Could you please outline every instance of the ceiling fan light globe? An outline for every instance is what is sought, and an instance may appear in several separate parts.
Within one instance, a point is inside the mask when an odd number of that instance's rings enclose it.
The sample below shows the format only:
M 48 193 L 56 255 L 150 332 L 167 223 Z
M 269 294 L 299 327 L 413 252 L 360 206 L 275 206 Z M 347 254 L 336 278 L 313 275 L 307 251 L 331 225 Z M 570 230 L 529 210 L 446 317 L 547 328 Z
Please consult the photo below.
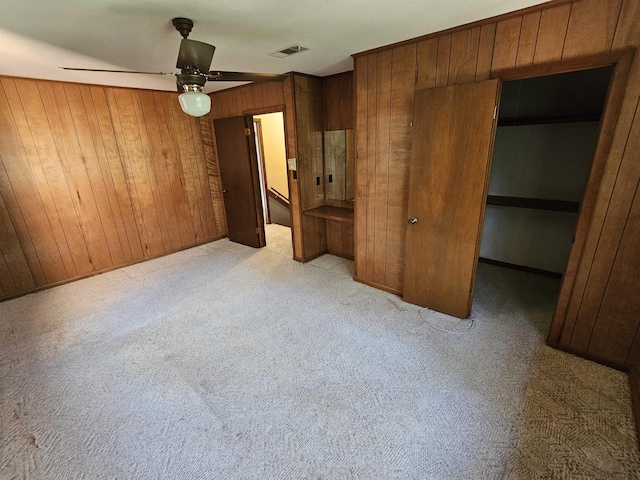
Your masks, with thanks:
M 190 91 L 182 93 L 178 96 L 180 105 L 184 113 L 196 117 L 200 117 L 210 112 L 211 108 L 211 100 L 209 96 L 199 91 Z

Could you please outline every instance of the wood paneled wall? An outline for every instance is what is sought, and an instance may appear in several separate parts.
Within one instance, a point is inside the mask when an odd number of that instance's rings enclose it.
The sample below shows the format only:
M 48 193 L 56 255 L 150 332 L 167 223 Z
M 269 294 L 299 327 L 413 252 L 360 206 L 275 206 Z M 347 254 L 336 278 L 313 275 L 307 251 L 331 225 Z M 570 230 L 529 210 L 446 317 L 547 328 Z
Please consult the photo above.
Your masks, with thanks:
M 295 111 L 297 139 L 298 178 L 300 185 L 301 206 L 303 211 L 324 205 L 325 199 L 325 183 L 323 151 L 323 119 L 322 86 L 320 78 L 296 74 L 294 77 Z M 303 215 L 303 260 L 306 261 L 316 257 L 326 251 L 326 223 L 324 219 Z
M 403 291 L 404 259 L 411 130 L 414 90 L 488 79 L 497 70 L 600 53 L 640 44 L 640 0 L 580 0 L 554 2 L 474 24 L 361 54 L 355 56 L 357 145 L 356 184 L 356 278 L 397 293 Z M 561 322 L 561 335 L 557 342 L 550 338 L 550 344 L 623 367 L 631 349 L 631 340 L 636 337 L 634 348 L 639 348 L 638 325 L 637 275 L 629 272 L 640 271 L 640 261 L 637 254 L 638 224 L 637 188 L 640 176 L 640 55 L 635 54 L 607 160 L 574 282 L 567 287 L 570 292 L 569 309 L 553 322 Z
M 226 233 L 221 202 L 211 200 L 209 178 L 217 175 L 214 163 L 207 163 L 200 121 L 182 113 L 174 93 L 94 86 L 6 77 L 0 77 L 0 298 L 6 298 L 144 260 L 222 237 Z
M 344 72 L 344 73 L 322 78 L 323 104 L 324 108 L 323 117 L 324 130 L 346 130 L 355 128 L 353 119 L 354 115 L 353 71 Z
M 250 84 L 217 92 L 211 94 L 212 102 L 211 119 L 279 111 L 283 111 L 285 115 L 285 135 L 287 146 L 287 158 L 297 158 L 297 176 L 289 171 L 290 208 L 293 242 L 294 258 L 299 261 L 306 261 L 324 251 L 324 244 L 318 240 L 325 235 L 324 224 L 303 215 L 303 210 L 316 206 L 321 191 L 323 196 L 323 183 L 317 186 L 315 180 L 318 170 L 322 168 L 322 122 L 321 87 L 319 79 L 293 73 L 283 83 L 275 82 Z

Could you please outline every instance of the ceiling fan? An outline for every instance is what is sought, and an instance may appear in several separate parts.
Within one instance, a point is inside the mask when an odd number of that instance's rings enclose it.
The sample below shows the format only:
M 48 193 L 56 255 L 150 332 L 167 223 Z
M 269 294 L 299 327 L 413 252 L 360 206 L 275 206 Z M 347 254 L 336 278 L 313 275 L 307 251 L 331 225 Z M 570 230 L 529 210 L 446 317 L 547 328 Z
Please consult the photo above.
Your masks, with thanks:
M 150 72 L 60 67 L 66 70 L 141 74 L 164 75 L 175 75 L 179 92 L 184 92 L 179 95 L 179 100 L 183 111 L 192 116 L 198 117 L 206 114 L 210 111 L 211 103 L 210 97 L 201 91 L 207 81 L 229 81 L 256 82 L 283 81 L 288 75 L 280 74 L 252 73 L 209 70 L 215 50 L 215 46 L 206 43 L 187 39 L 193 27 L 193 23 L 189 18 L 172 18 L 172 23 L 176 29 L 182 36 L 176 67 L 180 69 L 180 73 Z

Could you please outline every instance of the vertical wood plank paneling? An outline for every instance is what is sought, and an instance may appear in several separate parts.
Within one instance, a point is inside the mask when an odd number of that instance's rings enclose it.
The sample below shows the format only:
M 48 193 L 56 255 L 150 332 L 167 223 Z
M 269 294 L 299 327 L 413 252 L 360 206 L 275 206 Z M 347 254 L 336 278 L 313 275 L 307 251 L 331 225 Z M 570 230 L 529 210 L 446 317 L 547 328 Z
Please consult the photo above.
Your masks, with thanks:
M 638 163 L 640 148 L 640 115 L 636 115 L 640 108 L 638 103 L 635 119 L 626 145 L 609 204 L 606 208 L 606 216 L 602 225 L 600 234 L 597 238 L 597 249 L 594 253 L 584 293 L 578 307 L 572 309 L 576 314 L 577 321 L 570 340 L 570 347 L 582 351 L 586 350 L 592 337 L 593 327 L 597 318 L 605 289 L 610 276 L 615 256 L 618 249 L 627 220 L 640 175 L 640 169 Z
M 415 82 L 416 60 L 416 45 L 408 45 L 393 49 L 390 135 L 390 147 L 388 179 L 389 199 L 387 213 L 387 237 L 385 257 L 386 269 L 386 278 L 383 284 L 394 290 L 401 291 L 403 286 L 404 272 L 405 243 L 408 197 L 409 165 L 405 160 L 411 151 L 411 133 L 414 105 L 413 86 Z
M 215 236 L 219 237 L 227 234 L 226 218 L 224 214 L 224 203 L 218 163 L 216 160 L 216 151 L 215 136 L 211 119 L 206 117 L 200 119 L 200 126 L 207 170 L 209 189 L 213 206 Z
M 640 0 L 624 0 L 621 9 L 613 40 L 613 48 L 621 48 L 627 46 L 637 46 L 640 33 L 640 22 L 638 22 L 638 18 L 640 18 Z
M 353 72 L 347 72 L 345 73 L 336 75 L 322 79 L 323 119 L 324 130 L 345 130 L 354 128 L 353 121 Z
M 109 172 L 105 168 L 105 150 L 100 136 L 96 134 L 98 130 L 96 112 L 91 101 L 91 94 L 89 86 L 66 84 L 65 89 L 83 158 L 85 159 L 87 172 L 90 182 L 96 206 L 98 210 L 109 251 L 112 265 L 121 265 L 127 261 L 123 249 L 122 237 L 126 235 L 119 215 L 114 214 L 115 203 L 108 190 L 108 185 L 111 186 Z M 106 173 L 108 180 L 104 179 Z
M 112 110 L 112 116 L 120 144 L 120 151 L 126 154 L 123 162 L 126 180 L 130 191 L 135 192 L 134 209 L 136 216 L 136 222 L 142 239 L 143 249 L 145 257 L 159 255 L 163 250 L 163 243 L 156 208 L 151 189 L 150 181 L 143 150 L 138 121 L 135 111 L 133 96 L 135 92 L 127 90 L 119 89 L 113 91 L 113 101 L 110 106 Z
M 492 70 L 496 70 L 513 67 L 515 66 L 518 53 L 518 47 L 522 23 L 522 17 L 514 17 L 497 23 L 496 30 L 492 63 Z
M 609 155 L 599 187 L 597 200 L 592 214 L 588 233 L 578 267 L 574 284 L 569 301 L 560 338 L 560 344 L 569 348 L 587 348 L 593 326 L 595 307 L 594 302 L 602 297 L 594 287 L 602 287 L 610 271 L 613 253 L 610 248 L 617 248 L 616 236 L 621 230 L 624 216 L 629 207 L 620 211 L 616 211 L 617 204 L 611 202 L 616 189 L 626 193 L 619 197 L 630 204 L 629 193 L 633 189 L 634 181 L 640 173 L 637 169 L 639 163 L 636 156 L 634 163 L 633 143 L 637 143 L 637 134 L 632 134 L 633 128 L 637 130 L 640 90 L 640 59 L 635 55 L 627 83 L 622 106 L 615 129 Z M 640 16 L 640 2 L 636 0 L 628 0 L 623 5 L 617 30 L 614 39 L 613 48 L 620 48 L 626 46 L 640 38 L 640 22 L 628 20 Z M 625 156 L 628 160 L 623 170 L 622 162 Z M 613 231 L 605 230 L 605 223 L 607 228 L 615 227 Z
M 438 51 L 438 38 L 434 38 L 418 43 L 417 46 L 417 78 L 416 89 L 428 88 L 432 88 L 436 86 L 436 78 Z
M 354 96 L 353 92 L 354 78 L 352 71 L 340 76 L 340 123 L 341 129 L 350 130 L 354 129 Z
M 288 171 L 290 208 L 290 212 L 294 259 L 302 261 L 304 256 L 303 247 L 302 218 L 302 209 L 299 185 L 299 177 L 292 171 Z M 285 129 L 288 158 L 298 158 L 297 136 L 295 90 L 293 76 L 289 75 L 283 83 L 283 96 L 285 107 Z
M 640 237 L 640 184 L 637 184 L 634 195 L 635 199 L 627 219 L 611 273 L 607 281 L 605 293 L 593 326 L 587 351 L 592 354 L 623 366 L 626 364 L 631 352 L 631 341 L 636 335 L 640 326 L 640 302 L 630 302 L 629 298 L 636 298 L 640 281 L 640 249 L 637 244 Z
M 167 226 L 167 215 L 164 210 L 164 205 L 162 201 L 161 186 L 158 179 L 154 161 L 152 159 L 152 154 L 151 140 L 147 131 L 148 126 L 148 122 L 139 121 L 145 118 L 145 113 L 142 104 L 144 90 L 133 91 L 132 100 L 133 111 L 138 122 L 138 133 L 141 151 L 142 155 L 139 160 L 144 167 L 149 183 L 149 190 L 156 214 L 156 218 L 159 235 L 158 238 L 158 243 L 162 245 L 162 251 L 169 251 L 171 249 Z M 149 112 L 150 114 L 155 115 L 155 113 Z
M 193 135 L 196 148 L 196 165 L 200 181 L 200 187 L 198 191 L 198 195 L 202 204 L 202 212 L 207 238 L 214 238 L 218 236 L 216 230 L 216 221 L 213 202 L 210 194 L 209 177 L 209 173 L 207 169 L 207 160 L 206 151 L 204 145 L 203 133 L 200 127 L 200 121 L 196 118 L 190 118 L 189 122 Z
M 28 263 L 21 245 L 16 231 L 10 218 L 10 214 L 4 202 L 2 195 L 0 195 L 0 232 L 3 232 L 0 236 L 0 286 L 6 295 L 35 288 L 36 285 L 30 270 Z
M 526 65 L 533 63 L 539 27 L 540 25 L 541 12 L 537 11 L 523 16 L 521 29 L 520 33 L 516 63 L 517 66 Z
M 63 174 L 45 113 L 36 84 L 26 80 L 15 80 L 12 91 L 5 84 L 5 90 L 11 104 L 10 107 L 35 180 L 57 247 L 57 253 L 63 261 L 64 271 L 57 270 L 53 281 L 60 281 L 92 270 L 88 261 L 88 256 L 77 223 L 77 219 L 66 181 Z M 75 260 L 66 236 L 71 237 L 71 245 L 76 248 L 74 252 L 80 265 L 80 273 L 76 269 Z M 41 258 L 45 263 L 52 261 L 57 262 L 53 250 L 53 257 Z M 32 132 L 38 132 L 37 136 Z
M 622 0 L 611 0 L 604 2 L 600 0 L 582 0 L 573 4 L 568 24 L 567 34 L 563 54 L 563 58 L 590 54 L 610 50 L 617 25 L 620 15 Z
M 149 149 L 147 153 L 149 160 L 148 169 L 152 171 L 154 182 L 157 187 L 154 192 L 154 201 L 160 202 L 161 220 L 165 248 L 173 250 L 183 247 L 178 217 L 175 206 L 173 192 L 166 162 L 169 154 L 166 144 L 168 135 L 166 127 L 162 128 L 160 124 L 164 112 L 157 109 L 153 91 L 139 91 L 142 114 L 145 119 L 145 135 L 149 140 L 147 147 Z
M 465 30 L 452 34 L 451 43 L 451 56 L 449 68 L 449 75 L 448 84 L 450 85 L 462 83 L 473 82 L 475 78 L 479 43 L 480 37 L 480 27 Z
M 541 63 L 546 61 L 557 60 L 562 57 L 570 13 L 573 4 L 567 4 L 541 11 L 540 22 L 534 57 L 534 63 Z
M 168 127 L 165 133 L 165 138 L 169 140 L 166 145 L 168 154 L 167 161 L 167 167 L 174 205 L 178 219 L 178 224 L 180 235 L 182 245 L 188 245 L 194 242 L 197 237 L 190 205 L 186 188 L 185 174 L 181 160 L 181 154 L 179 150 L 179 144 L 174 117 L 174 110 L 176 115 L 180 115 L 171 105 L 171 99 L 157 92 L 155 94 L 156 107 L 156 111 L 162 112 L 164 121 L 160 122 L 161 128 Z M 215 161 L 215 157 L 212 157 L 212 161 Z M 223 210 L 219 214 L 224 215 Z
M 436 68 L 436 86 L 447 86 L 449 79 L 449 71 L 451 56 L 451 45 L 452 35 L 443 35 L 438 38 L 437 63 Z
M 354 61 L 356 116 L 356 140 L 355 187 L 354 224 L 355 228 L 354 241 L 357 247 L 354 252 L 355 260 L 354 273 L 357 278 L 366 278 L 367 245 L 367 187 L 368 137 L 370 133 L 368 129 L 368 120 L 369 116 L 368 107 L 368 56 L 359 56 Z
M 539 10 L 529 10 L 521 16 L 513 16 L 480 26 L 475 57 L 464 51 L 464 38 L 471 38 L 476 26 L 419 39 L 411 45 L 416 49 L 417 70 L 415 86 L 411 81 L 402 88 L 407 98 L 413 98 L 414 90 L 443 85 L 443 70 L 447 70 L 448 82 L 459 82 L 460 68 L 475 60 L 475 81 L 484 80 L 490 77 L 492 71 L 513 66 L 536 64 L 629 46 L 637 46 L 640 41 L 640 0 L 577 0 L 569 3 L 540 5 Z M 636 54 L 614 131 L 604 132 L 604 136 L 612 139 L 611 145 L 588 226 L 583 229 L 586 239 L 580 260 L 576 261 L 575 280 L 564 322 L 569 328 L 562 331 L 560 344 L 575 351 L 588 349 L 592 356 L 600 358 L 606 354 L 607 337 L 617 329 L 613 311 L 619 308 L 618 301 L 626 302 L 607 285 L 623 285 L 620 255 L 628 257 L 625 225 L 640 174 L 638 119 L 640 115 L 640 60 Z M 358 182 L 356 193 L 356 277 L 394 291 L 402 291 L 402 284 L 392 272 L 404 272 L 404 257 L 391 254 L 391 242 L 404 240 L 404 225 L 392 225 L 390 218 L 397 216 L 389 213 L 387 224 L 386 278 L 380 285 L 373 268 L 380 260 L 373 250 L 371 222 L 383 222 L 371 208 L 372 202 L 380 210 L 380 199 L 376 191 L 379 181 L 377 157 L 381 142 L 379 127 L 385 121 L 377 117 L 388 115 L 373 99 L 381 98 L 380 86 L 375 81 L 384 69 L 376 61 L 386 51 L 397 47 L 388 48 L 355 56 L 358 158 L 357 162 Z M 406 186 L 393 187 L 391 175 L 407 166 L 409 155 L 394 147 L 396 121 L 391 119 L 390 150 L 389 190 L 401 197 L 406 194 Z M 620 340 L 621 352 L 630 345 L 632 335 L 628 332 L 623 335 L 628 341 Z M 392 84 L 392 99 L 396 90 L 394 53 Z M 389 212 L 395 196 L 386 198 Z M 464 83 L 467 72 L 462 73 Z
M 254 113 L 264 109 L 271 111 L 275 108 L 284 108 L 286 149 L 288 158 L 298 158 L 299 178 L 294 179 L 293 174 L 289 171 L 290 208 L 294 256 L 296 260 L 302 261 L 304 256 L 303 247 L 302 210 L 305 199 L 301 199 L 298 185 L 302 178 L 310 179 L 314 172 L 306 170 L 305 159 L 300 159 L 311 152 L 311 158 L 315 158 L 321 150 L 321 143 L 319 147 L 307 138 L 300 140 L 305 147 L 301 150 L 308 152 L 303 155 L 298 154 L 296 123 L 298 116 L 296 112 L 296 97 L 293 82 L 294 75 L 290 75 L 283 83 L 251 84 L 212 93 L 212 111 L 207 117 L 210 123 L 207 128 L 211 128 L 211 132 L 206 132 L 203 127 L 200 134 L 204 145 L 205 156 L 210 157 L 212 145 L 214 158 L 217 165 L 217 161 L 215 149 L 215 135 L 208 140 L 209 135 L 214 135 L 212 119 L 243 115 L 247 112 Z M 221 204 L 222 199 L 216 199 L 216 190 L 221 187 L 212 184 L 210 190 L 214 205 Z M 220 225 L 222 232 L 226 233 L 226 221 L 222 218 L 216 218 L 215 223 Z M 316 134 L 316 138 L 322 139 L 321 130 L 322 118 L 320 115 L 320 131 Z M 218 175 L 216 165 L 216 169 L 208 168 L 209 176 L 213 174 Z M 318 235 L 315 235 L 313 239 L 316 244 Z M 305 135 L 310 133 L 307 128 Z M 321 103 L 321 97 L 316 100 Z
M 2 83 L 0 81 L 0 143 L 2 150 L 0 157 L 0 191 L 20 240 L 24 252 L 37 286 L 46 285 L 57 271 L 65 271 L 55 243 L 50 241 L 53 235 L 40 197 L 22 145 L 12 117 Z M 28 229 L 25 218 L 35 222 L 35 227 Z M 39 255 L 45 259 L 52 258 L 56 261 L 41 262 Z M 47 244 L 43 245 L 40 239 L 47 239 Z
M 87 170 L 87 164 L 91 162 L 91 157 L 95 157 L 95 149 L 91 142 L 86 142 L 85 147 L 87 152 L 85 157 L 80 147 L 80 138 L 70 110 L 64 84 L 47 83 L 40 86 L 40 94 L 45 102 L 45 106 L 63 168 L 65 177 L 70 190 L 80 229 L 88 255 L 88 259 L 92 270 L 101 270 L 113 265 L 102 222 L 95 200 L 95 196 Z M 77 122 L 85 122 L 84 107 L 82 113 L 78 112 Z M 45 95 L 46 86 L 54 87 Z
M 302 211 L 324 205 L 324 185 L 322 136 L 322 92 L 320 79 L 301 75 L 294 75 L 296 123 L 296 130 L 298 146 L 298 181 L 302 203 Z M 303 216 L 302 221 L 303 245 L 303 260 L 312 259 L 326 250 L 326 221 L 315 217 Z
M 0 77 L 0 227 L 3 233 L 0 239 L 0 299 L 143 260 L 147 257 L 161 255 L 220 237 L 218 205 L 211 201 L 207 162 L 215 162 L 215 158 L 207 158 L 199 120 L 184 115 L 179 109 L 174 93 L 144 91 Z M 211 169 L 213 177 L 217 175 L 217 167 Z M 198 224 L 197 233 L 191 224 Z
M 8 216 L 11 222 L 23 253 L 33 281 L 33 285 L 26 279 L 25 284 L 19 291 L 26 291 L 41 286 L 46 285 L 47 281 L 42 268 L 30 233 L 24 220 L 23 214 L 13 190 L 3 163 L 2 158 L 0 158 L 0 195 L 7 211 Z M 21 286 L 18 281 L 18 288 Z
M 366 262 L 365 269 L 367 278 L 373 281 L 375 272 L 375 259 L 374 255 L 375 241 L 375 194 L 376 165 L 375 161 L 377 157 L 377 117 L 378 113 L 377 96 L 377 88 L 378 54 L 373 54 L 368 56 L 368 70 L 367 77 L 368 81 L 367 90 L 367 109 L 368 113 L 367 124 L 367 155 L 366 160 L 367 164 L 366 171 L 366 215 Z
M 491 24 L 483 25 L 480 30 L 479 46 L 478 51 L 478 56 L 476 64 L 476 72 L 475 81 L 481 81 L 486 80 L 490 78 L 491 68 L 493 57 L 494 46 L 497 23 L 492 23 Z
M 373 202 L 374 235 L 373 240 L 373 282 L 380 284 L 384 284 L 386 280 L 386 264 L 388 204 L 390 193 L 388 188 L 390 163 L 389 164 L 390 143 L 391 99 L 393 50 L 386 50 L 378 54 L 377 67 L 377 96 L 376 103 L 377 107 L 376 120 L 375 175 L 375 195 Z
M 123 163 L 126 151 L 121 152 L 118 142 L 118 137 L 115 130 L 117 118 L 113 117 L 107 99 L 107 93 L 111 96 L 111 89 L 105 89 L 101 87 L 90 87 L 91 93 L 91 101 L 96 113 L 97 129 L 94 133 L 96 138 L 100 138 L 104 149 L 105 156 L 103 168 L 112 200 L 117 220 L 121 223 L 120 230 L 120 238 L 126 263 L 138 261 L 144 258 L 141 235 L 136 221 L 133 204 L 135 196 L 126 179 Z

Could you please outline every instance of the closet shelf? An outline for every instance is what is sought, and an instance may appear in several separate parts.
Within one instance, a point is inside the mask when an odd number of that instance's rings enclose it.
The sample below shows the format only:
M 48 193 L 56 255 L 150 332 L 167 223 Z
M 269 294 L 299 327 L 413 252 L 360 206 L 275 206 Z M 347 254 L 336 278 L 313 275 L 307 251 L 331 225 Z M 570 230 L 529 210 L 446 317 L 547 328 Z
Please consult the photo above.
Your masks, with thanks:
M 487 195 L 487 205 L 493 205 L 535 209 L 578 213 L 580 203 L 571 201 L 555 200 L 515 197 L 505 196 Z
M 306 210 L 303 213 L 308 216 L 312 216 L 332 220 L 354 224 L 354 210 L 346 208 L 329 206 L 321 206 L 312 209 Z
M 538 116 L 510 118 L 499 118 L 497 125 L 500 127 L 516 126 L 546 124 L 569 123 L 590 122 L 599 122 L 601 119 L 601 115 L 596 115 L 567 116 L 561 117 L 542 117 Z

